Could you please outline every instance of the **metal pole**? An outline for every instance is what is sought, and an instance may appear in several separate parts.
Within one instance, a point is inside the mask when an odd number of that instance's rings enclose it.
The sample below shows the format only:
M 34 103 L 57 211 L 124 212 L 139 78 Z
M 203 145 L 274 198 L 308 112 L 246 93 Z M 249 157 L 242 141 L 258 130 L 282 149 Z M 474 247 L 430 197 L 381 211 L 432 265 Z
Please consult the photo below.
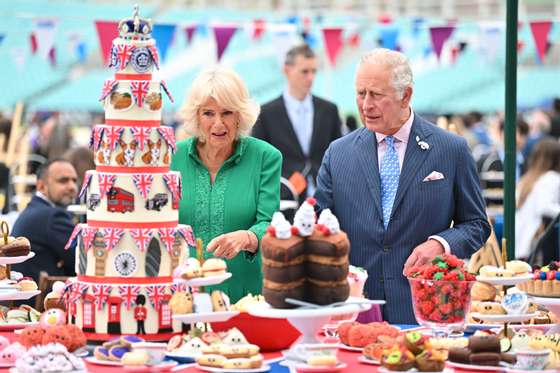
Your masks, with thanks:
M 509 259 L 515 258 L 515 205 L 516 163 L 516 127 L 517 107 L 516 103 L 517 95 L 517 42 L 518 8 L 518 0 L 507 0 L 506 27 L 506 53 L 505 86 L 505 122 L 504 133 L 505 137 L 504 184 L 504 236 L 507 242 L 507 254 Z

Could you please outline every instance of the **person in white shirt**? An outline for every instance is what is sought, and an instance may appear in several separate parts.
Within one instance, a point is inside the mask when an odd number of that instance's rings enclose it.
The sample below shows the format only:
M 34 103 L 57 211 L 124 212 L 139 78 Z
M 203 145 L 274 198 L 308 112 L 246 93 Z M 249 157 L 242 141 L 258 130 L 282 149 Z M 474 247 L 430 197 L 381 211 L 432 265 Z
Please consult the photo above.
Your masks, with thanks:
M 545 139 L 537 144 L 531 157 L 528 170 L 520 180 L 517 189 L 517 207 L 515 220 L 516 258 L 528 258 L 535 243 L 534 239 L 538 232 L 544 218 L 554 219 L 560 212 L 560 143 L 552 139 Z

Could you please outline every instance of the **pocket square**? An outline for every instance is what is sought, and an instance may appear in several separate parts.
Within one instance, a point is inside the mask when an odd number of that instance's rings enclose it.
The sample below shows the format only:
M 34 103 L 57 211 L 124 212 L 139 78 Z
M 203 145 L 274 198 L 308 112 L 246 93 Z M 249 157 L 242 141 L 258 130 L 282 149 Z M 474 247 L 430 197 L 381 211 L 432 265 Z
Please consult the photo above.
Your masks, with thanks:
M 430 174 L 423 179 L 423 182 L 426 182 L 440 180 L 445 178 L 443 174 L 439 172 L 435 171 L 432 171 Z

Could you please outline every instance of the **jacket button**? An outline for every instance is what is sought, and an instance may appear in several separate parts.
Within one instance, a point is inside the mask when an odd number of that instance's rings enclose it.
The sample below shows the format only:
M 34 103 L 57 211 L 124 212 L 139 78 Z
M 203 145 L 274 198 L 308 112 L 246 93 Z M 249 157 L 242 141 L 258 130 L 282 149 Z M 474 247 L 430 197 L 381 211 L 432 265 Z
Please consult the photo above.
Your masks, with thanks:
M 391 247 L 386 245 L 383 247 L 383 251 L 386 252 L 387 252 L 391 251 Z
M 384 283 L 384 278 L 382 277 L 380 277 L 379 280 L 380 283 Z

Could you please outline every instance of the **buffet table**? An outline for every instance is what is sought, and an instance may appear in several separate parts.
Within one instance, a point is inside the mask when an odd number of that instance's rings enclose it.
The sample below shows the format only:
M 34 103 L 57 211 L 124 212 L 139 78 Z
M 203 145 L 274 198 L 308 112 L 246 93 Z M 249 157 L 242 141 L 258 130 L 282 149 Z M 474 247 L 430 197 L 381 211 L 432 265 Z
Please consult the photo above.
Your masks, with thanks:
M 377 372 L 377 366 L 359 363 L 357 360 L 359 353 L 339 350 L 338 356 L 340 361 L 346 363 L 347 365 L 343 372 L 362 373 L 373 373 Z M 269 364 L 272 368 L 269 372 L 274 373 L 289 372 L 288 368 L 279 364 L 282 361 L 277 360 L 281 357 L 281 352 L 273 352 L 271 353 L 263 353 L 265 360 L 272 360 Z M 89 364 L 88 362 L 87 366 L 88 372 L 111 373 L 122 372 L 123 368 Z M 186 365 L 175 367 L 172 372 L 185 373 L 192 373 L 203 372 L 195 367 L 194 364 L 186 364 Z M 1 335 L 7 338 L 12 342 L 17 341 L 17 335 L 11 332 L 0 332 Z M 4 368 L 0 368 L 0 373 L 8 373 L 10 369 Z M 476 371 L 454 369 L 458 372 L 474 372 Z

